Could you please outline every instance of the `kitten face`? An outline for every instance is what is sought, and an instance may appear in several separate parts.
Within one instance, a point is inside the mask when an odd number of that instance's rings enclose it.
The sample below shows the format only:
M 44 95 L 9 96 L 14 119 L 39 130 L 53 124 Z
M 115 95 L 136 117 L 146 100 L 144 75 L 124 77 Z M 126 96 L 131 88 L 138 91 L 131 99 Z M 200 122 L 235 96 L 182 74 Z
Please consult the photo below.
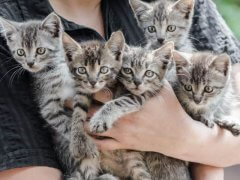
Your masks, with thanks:
M 194 0 L 178 0 L 175 4 L 171 4 L 167 1 L 160 1 L 154 4 L 148 4 L 143 2 L 139 0 L 130 0 L 130 4 L 134 12 L 136 18 L 140 27 L 141 27 L 145 34 L 145 36 L 150 43 L 159 47 L 165 43 L 163 42 L 173 41 L 177 47 L 179 45 L 187 38 L 192 22 L 193 10 L 194 4 Z
M 141 48 L 135 48 L 127 47 L 124 53 L 123 58 L 123 65 L 121 71 L 120 80 L 128 90 L 132 93 L 136 95 L 140 95 L 148 91 L 154 93 L 158 91 L 163 85 L 162 81 L 168 66 L 169 61 L 172 55 L 172 51 L 175 45 L 171 42 L 158 49 L 153 51 L 146 51 Z
M 63 40 L 68 62 L 67 62 L 71 72 L 77 84 L 81 89 L 81 91 L 88 93 L 94 93 L 100 90 L 110 83 L 114 82 L 121 67 L 122 63 L 122 53 L 124 46 L 125 41 L 122 33 L 119 31 L 114 33 L 113 33 L 109 40 L 105 44 L 101 42 L 97 41 L 91 41 L 79 44 L 72 39 L 67 35 L 65 34 Z
M 178 79 L 180 83 L 181 96 L 185 98 L 196 106 L 204 106 L 209 103 L 213 102 L 221 93 L 224 89 L 229 79 L 231 65 L 229 56 L 225 54 L 217 56 L 213 55 L 209 53 L 198 53 L 194 54 L 189 61 L 182 56 L 176 51 L 172 54 L 174 54 L 174 59 L 176 63 L 176 70 Z
M 48 65 L 52 63 L 52 59 L 56 56 L 57 52 L 61 50 L 61 40 L 60 35 L 61 37 L 62 29 L 61 22 L 57 15 L 53 13 L 46 17 L 43 21 L 31 21 L 20 23 L 13 22 L 0 18 L 0 24 L 2 24 L 3 31 L 3 35 L 4 35 L 7 41 L 8 46 L 17 62 L 21 64 L 23 68 L 31 72 L 37 72 L 42 70 Z

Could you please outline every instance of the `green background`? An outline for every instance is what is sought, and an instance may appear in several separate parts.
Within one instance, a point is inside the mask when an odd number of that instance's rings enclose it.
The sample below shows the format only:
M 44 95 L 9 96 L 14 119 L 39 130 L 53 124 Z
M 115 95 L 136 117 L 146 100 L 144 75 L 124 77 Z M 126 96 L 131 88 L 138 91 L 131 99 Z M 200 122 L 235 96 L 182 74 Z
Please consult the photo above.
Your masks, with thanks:
M 233 31 L 236 36 L 240 39 L 240 0 L 214 0 L 217 5 L 218 9 L 227 23 Z

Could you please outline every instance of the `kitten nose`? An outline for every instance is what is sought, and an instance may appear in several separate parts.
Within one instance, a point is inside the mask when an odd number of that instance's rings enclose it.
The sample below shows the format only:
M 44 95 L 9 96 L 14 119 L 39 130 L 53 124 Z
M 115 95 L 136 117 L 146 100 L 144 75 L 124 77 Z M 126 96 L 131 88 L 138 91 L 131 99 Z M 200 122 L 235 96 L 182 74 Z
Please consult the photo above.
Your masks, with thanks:
M 34 62 L 29 62 L 26 64 L 30 67 L 32 67 L 34 64 Z
M 198 104 L 200 104 L 202 100 L 202 98 L 200 97 L 195 97 L 193 98 L 195 103 Z
M 89 81 L 89 82 L 92 86 L 93 87 L 96 85 L 97 81 L 93 80 Z
M 163 40 L 165 39 L 159 38 L 157 39 L 160 44 L 161 44 L 165 41 Z
M 134 83 L 136 86 L 137 87 L 142 83 L 140 79 L 136 79 L 135 78 Z

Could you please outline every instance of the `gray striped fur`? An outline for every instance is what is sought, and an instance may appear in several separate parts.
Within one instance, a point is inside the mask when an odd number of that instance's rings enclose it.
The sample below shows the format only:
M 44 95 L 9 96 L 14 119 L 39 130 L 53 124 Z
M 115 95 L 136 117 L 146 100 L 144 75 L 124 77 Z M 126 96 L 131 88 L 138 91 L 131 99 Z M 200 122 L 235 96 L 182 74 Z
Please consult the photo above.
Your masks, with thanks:
M 151 3 L 146 3 L 139 0 L 129 0 L 131 6 L 137 20 L 139 26 L 143 31 L 148 42 L 147 47 L 153 49 L 159 48 L 161 46 L 166 42 L 173 41 L 176 49 L 186 52 L 192 52 L 192 46 L 189 33 L 192 24 L 192 20 L 194 8 L 194 0 L 181 0 L 177 1 L 171 0 L 161 0 Z M 175 28 L 170 31 L 168 29 L 170 26 Z M 154 31 L 149 31 L 149 28 L 154 28 Z
M 80 171 L 84 179 L 88 180 L 97 179 L 109 179 L 115 180 L 117 178 L 109 174 L 100 175 L 101 169 L 99 161 L 99 153 L 96 147 L 93 143 L 88 135 L 84 132 L 83 124 L 87 119 L 87 115 L 88 109 L 91 103 L 91 95 L 107 87 L 111 87 L 115 84 L 117 75 L 121 69 L 122 63 L 122 52 L 124 48 L 124 38 L 122 32 L 119 31 L 112 34 L 110 38 L 106 43 L 98 41 L 89 41 L 79 44 L 65 34 L 64 37 L 64 46 L 67 56 L 67 63 L 75 83 L 75 89 L 76 93 L 74 99 L 74 108 L 71 127 L 70 148 L 71 154 L 76 158 L 81 160 Z
M 90 120 L 90 130 L 93 132 L 103 132 L 111 128 L 116 121 L 123 116 L 129 113 L 139 111 L 146 100 L 154 96 L 161 91 L 165 80 L 165 74 L 169 64 L 172 55 L 171 53 L 174 47 L 174 44 L 170 42 L 158 49 L 153 51 L 144 49 L 139 47 L 126 47 L 123 57 L 123 66 L 118 79 L 128 91 L 121 90 L 123 91 L 120 96 L 104 105 Z M 166 180 L 177 180 L 175 179 L 185 180 L 189 179 L 188 167 L 185 162 L 171 158 L 165 156 L 157 153 L 142 153 L 134 151 L 119 150 L 121 151 L 109 152 L 103 152 L 102 157 L 102 167 L 122 179 L 126 179 L 129 178 L 135 180 L 157 180 L 161 179 Z M 147 71 L 150 71 L 149 76 L 153 72 L 154 74 L 151 78 L 146 76 Z M 132 73 L 126 73 L 126 68 L 130 69 Z
M 222 54 L 218 55 L 206 52 L 201 52 L 187 55 L 174 51 L 174 59 L 176 63 L 176 67 L 177 77 L 176 82 L 174 85 L 174 89 L 177 96 L 182 105 L 188 114 L 194 119 L 202 122 L 209 127 L 213 127 L 215 122 L 220 126 L 229 130 L 235 135 L 240 135 L 240 121 L 232 116 L 232 111 L 239 101 L 239 97 L 237 97 L 235 88 L 234 81 L 231 75 L 231 64 L 230 57 L 226 54 Z M 207 91 L 207 87 L 209 90 L 209 86 L 211 91 Z
M 65 53 L 63 48 L 62 37 L 63 30 L 60 19 L 56 15 L 52 13 L 42 21 L 29 21 L 21 23 L 11 22 L 10 21 L 1 19 L 2 24 L 4 29 L 3 33 L 6 37 L 7 43 L 16 61 L 20 63 L 24 69 L 32 73 L 35 79 L 34 84 L 36 97 L 42 116 L 54 132 L 54 140 L 56 151 L 68 177 L 73 180 L 80 180 L 81 176 L 79 168 L 80 162 L 71 155 L 69 149 L 71 126 L 71 111 L 69 114 L 64 107 L 64 101 L 74 96 L 74 83 L 65 60 Z M 37 47 L 45 48 L 45 53 L 41 55 L 37 53 Z M 16 51 L 20 49 L 24 50 L 25 54 L 20 57 Z M 30 66 L 28 64 L 29 62 L 35 63 Z

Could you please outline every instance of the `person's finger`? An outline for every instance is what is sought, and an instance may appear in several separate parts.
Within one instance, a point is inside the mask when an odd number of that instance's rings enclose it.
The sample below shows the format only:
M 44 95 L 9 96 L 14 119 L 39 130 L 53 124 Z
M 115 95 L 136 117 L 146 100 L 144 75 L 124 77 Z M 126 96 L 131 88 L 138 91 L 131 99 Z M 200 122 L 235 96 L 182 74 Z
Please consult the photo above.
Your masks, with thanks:
M 98 101 L 104 103 L 108 102 L 108 101 L 112 100 L 113 96 L 113 93 L 108 88 L 104 88 L 104 89 L 100 91 L 95 94 L 94 94 L 93 98 Z
M 110 151 L 112 150 L 123 149 L 120 143 L 113 139 L 104 139 L 100 140 L 98 139 L 92 138 L 94 142 L 100 150 L 110 150 Z

